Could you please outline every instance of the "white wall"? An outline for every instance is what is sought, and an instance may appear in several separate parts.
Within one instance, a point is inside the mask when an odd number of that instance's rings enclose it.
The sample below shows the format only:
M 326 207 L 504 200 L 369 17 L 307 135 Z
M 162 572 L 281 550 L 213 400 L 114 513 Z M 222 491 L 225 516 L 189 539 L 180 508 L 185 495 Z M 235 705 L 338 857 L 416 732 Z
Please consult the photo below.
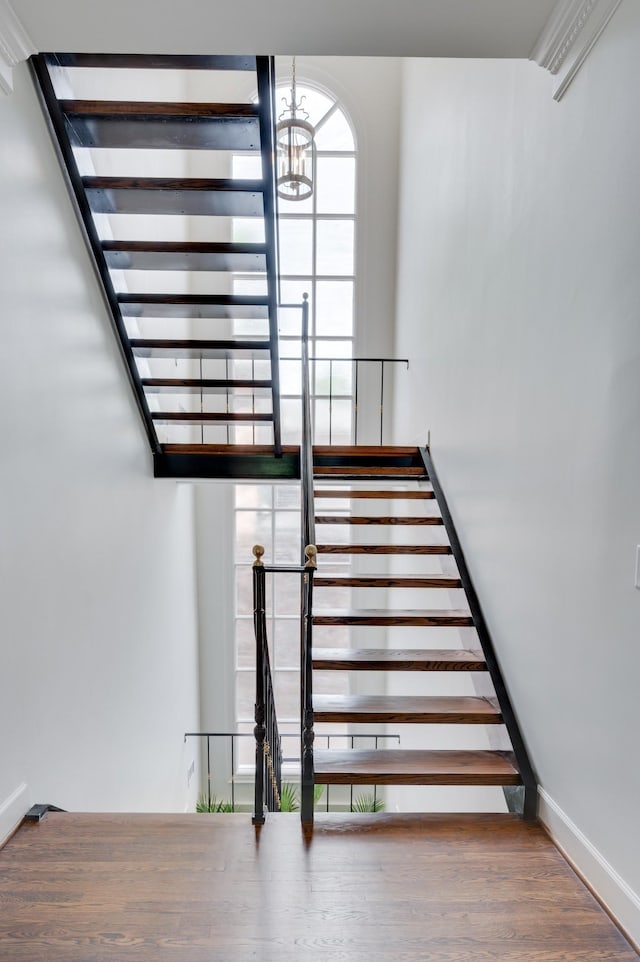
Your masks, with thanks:
M 28 73 L 24 64 L 16 72 L 14 94 L 0 100 L 0 291 L 2 307 L 1 406 L 0 599 L 2 626 L 0 645 L 0 805 L 24 784 L 20 804 L 46 800 L 74 810 L 181 810 L 191 803 L 198 777 L 187 791 L 187 772 L 194 750 L 183 744 L 183 733 L 198 724 L 197 632 L 191 490 L 153 479 L 148 445 Z
M 636 893 L 640 891 L 637 649 L 640 638 L 640 591 L 633 587 L 636 544 L 640 543 L 640 349 L 638 252 L 640 248 L 640 123 L 637 104 L 640 3 L 626 0 L 560 105 L 551 100 L 552 79 L 527 62 L 409 61 L 405 67 L 397 351 L 415 358 L 410 391 L 399 397 L 398 440 L 423 442 L 430 426 L 433 451 L 543 790 L 599 855 L 602 870 L 617 872 Z M 640 902 L 627 892 L 628 926 L 640 937 Z

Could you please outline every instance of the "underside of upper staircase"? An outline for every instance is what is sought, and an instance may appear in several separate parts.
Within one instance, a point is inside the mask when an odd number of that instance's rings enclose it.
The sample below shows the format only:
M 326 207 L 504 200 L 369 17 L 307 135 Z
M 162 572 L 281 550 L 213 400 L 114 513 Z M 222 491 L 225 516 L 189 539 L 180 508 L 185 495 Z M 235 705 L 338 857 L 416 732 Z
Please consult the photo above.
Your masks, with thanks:
M 32 70 L 119 343 L 160 476 L 192 477 L 295 477 L 291 451 L 281 460 L 277 310 L 276 195 L 274 177 L 274 58 L 249 56 L 136 56 L 54 53 L 32 57 Z M 232 447 L 240 460 L 223 459 Z M 190 454 L 195 450 L 205 458 L 194 461 Z

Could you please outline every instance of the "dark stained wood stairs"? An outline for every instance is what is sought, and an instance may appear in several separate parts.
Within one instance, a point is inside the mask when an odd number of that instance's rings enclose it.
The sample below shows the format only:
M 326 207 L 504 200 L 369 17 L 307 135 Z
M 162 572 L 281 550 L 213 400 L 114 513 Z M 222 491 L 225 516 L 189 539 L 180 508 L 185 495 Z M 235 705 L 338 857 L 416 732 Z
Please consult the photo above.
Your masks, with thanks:
M 107 303 L 154 456 L 156 477 L 294 477 L 297 464 L 290 451 L 283 459 L 280 439 L 277 299 L 276 195 L 273 169 L 274 93 L 274 58 L 249 56 L 160 56 L 51 53 L 31 58 L 32 71 Z M 256 155 L 258 177 L 235 177 L 232 161 L 235 154 Z M 199 93 L 191 101 L 180 99 L 188 74 Z M 235 238 L 249 221 L 255 242 Z M 166 92 L 162 99 L 144 99 L 144 92 L 157 87 Z M 225 172 L 227 176 L 197 176 L 210 162 L 212 173 Z M 196 98 L 220 90 L 222 102 Z M 249 288 L 236 288 L 238 274 L 250 280 Z M 168 79 L 172 82 L 176 100 L 165 99 Z M 133 97 L 118 98 L 128 83 Z M 230 92 L 239 91 L 236 102 L 226 102 Z M 206 240 L 180 240 L 180 234 Z M 200 223 L 186 231 L 191 218 Z M 156 175 L 165 164 L 167 176 Z
M 535 818 L 536 784 L 463 555 L 427 449 L 412 448 L 314 448 L 314 461 L 318 568 L 314 580 L 314 644 L 312 659 L 313 672 L 336 672 L 419 673 L 426 680 L 446 677 L 446 673 L 471 673 L 468 678 L 484 678 L 480 694 L 398 694 L 397 684 L 386 694 L 321 694 L 321 680 L 313 683 L 313 724 L 343 725 L 348 732 L 355 725 L 429 725 L 432 732 L 438 725 L 486 726 L 508 732 L 512 749 L 414 749 L 338 750 L 319 748 L 313 752 L 315 784 L 503 786 L 510 808 Z M 365 629 L 379 627 L 393 630 L 389 647 L 324 648 L 321 633 L 325 626 Z M 467 607 L 401 607 L 387 600 L 396 596 L 396 588 L 404 599 L 408 592 L 452 591 L 464 596 Z M 376 607 L 338 608 L 323 602 L 323 590 L 349 589 L 362 595 L 362 589 L 375 589 Z M 340 572 L 333 559 L 345 560 L 355 555 L 363 559 L 364 570 Z M 376 558 L 392 562 L 390 571 L 367 570 Z M 457 628 L 473 636 L 472 647 L 462 647 Z M 380 589 L 385 590 L 388 607 L 379 607 Z M 323 530 L 335 531 L 335 540 L 324 542 Z M 455 635 L 447 648 L 443 629 Z M 402 633 L 403 647 L 394 647 L 399 629 Z M 363 537 L 349 539 L 349 531 L 360 531 Z M 427 572 L 418 567 L 432 556 Z M 428 635 L 434 630 L 436 641 L 432 645 Z M 366 538 L 367 527 L 376 538 Z

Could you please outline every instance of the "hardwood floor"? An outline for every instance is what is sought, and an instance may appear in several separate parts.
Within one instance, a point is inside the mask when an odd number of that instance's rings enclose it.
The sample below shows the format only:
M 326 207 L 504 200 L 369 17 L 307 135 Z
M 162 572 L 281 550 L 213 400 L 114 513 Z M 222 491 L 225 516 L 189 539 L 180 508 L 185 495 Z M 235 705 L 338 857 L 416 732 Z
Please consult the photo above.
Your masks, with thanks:
M 87 815 L 51 814 L 38 826 L 23 826 L 0 853 L 0 961 L 5 962 L 300 962 L 306 959 L 339 962 L 623 962 L 639 958 L 538 827 L 507 815 L 318 815 L 312 834 L 305 838 L 297 815 L 271 815 L 263 829 L 254 829 L 246 815 Z

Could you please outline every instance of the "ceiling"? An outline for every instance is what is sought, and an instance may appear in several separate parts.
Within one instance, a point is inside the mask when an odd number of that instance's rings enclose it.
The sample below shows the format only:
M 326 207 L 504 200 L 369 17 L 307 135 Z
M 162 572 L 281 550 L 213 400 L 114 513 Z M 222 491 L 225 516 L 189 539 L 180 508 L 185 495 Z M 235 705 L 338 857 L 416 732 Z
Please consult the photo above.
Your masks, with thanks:
M 557 0 L 365 0 L 203 0 L 112 0 L 107 4 L 92 0 L 11 0 L 11 5 L 36 48 L 41 51 L 168 53 L 235 53 L 423 57 L 452 57 L 527 58 L 530 54 Z

